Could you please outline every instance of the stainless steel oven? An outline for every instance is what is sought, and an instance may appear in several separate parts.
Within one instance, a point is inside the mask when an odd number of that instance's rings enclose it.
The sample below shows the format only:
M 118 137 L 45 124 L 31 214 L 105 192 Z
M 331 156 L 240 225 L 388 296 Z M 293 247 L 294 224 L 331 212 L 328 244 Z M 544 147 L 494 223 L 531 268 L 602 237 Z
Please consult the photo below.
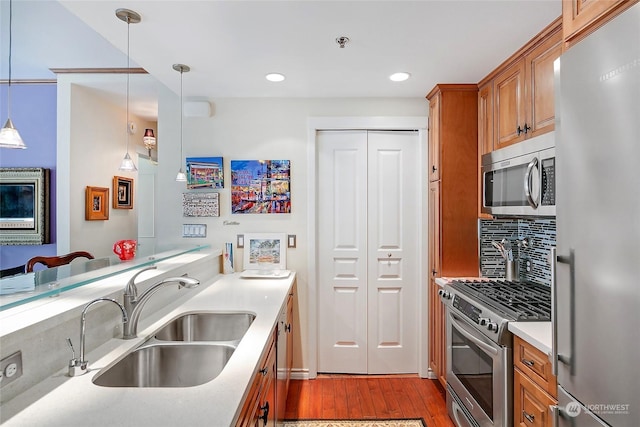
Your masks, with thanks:
M 455 280 L 446 284 L 439 292 L 446 309 L 446 359 L 447 401 L 448 413 L 458 427 L 511 427 L 513 423 L 513 386 L 512 335 L 508 330 L 508 321 L 548 321 L 550 317 L 550 292 L 547 286 L 489 279 L 483 280 Z
M 446 375 L 448 388 L 447 405 L 452 407 L 450 413 L 459 426 L 509 426 L 512 418 L 511 408 L 507 403 L 512 391 L 512 348 L 497 344 L 486 337 L 462 317 L 448 308 L 446 312 L 447 350 L 447 371 Z

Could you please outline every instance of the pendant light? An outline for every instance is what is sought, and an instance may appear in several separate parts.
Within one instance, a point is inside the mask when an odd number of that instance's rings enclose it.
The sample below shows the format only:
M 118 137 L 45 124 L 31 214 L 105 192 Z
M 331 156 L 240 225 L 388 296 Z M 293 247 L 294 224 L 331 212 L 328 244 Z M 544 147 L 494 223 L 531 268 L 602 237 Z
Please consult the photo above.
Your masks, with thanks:
M 138 171 L 128 151 L 130 134 L 129 121 L 129 98 L 130 76 L 130 23 L 139 23 L 141 20 L 141 16 L 136 12 L 128 9 L 120 8 L 116 10 L 117 18 L 127 23 L 127 69 L 126 92 L 126 153 L 118 170 L 127 171 Z
M 182 64 L 174 64 L 172 68 L 180 73 L 180 168 L 176 176 L 176 181 L 181 182 L 187 181 L 186 175 L 182 168 L 183 156 L 183 73 L 190 71 L 190 67 L 186 65 Z
M 26 149 L 27 148 L 20 136 L 18 131 L 14 126 L 11 120 L 11 82 L 12 60 L 11 56 L 12 50 L 12 1 L 10 0 L 9 5 L 9 39 L 8 72 L 8 81 L 7 96 L 8 100 L 7 107 L 7 120 L 4 126 L 0 131 L 0 148 Z

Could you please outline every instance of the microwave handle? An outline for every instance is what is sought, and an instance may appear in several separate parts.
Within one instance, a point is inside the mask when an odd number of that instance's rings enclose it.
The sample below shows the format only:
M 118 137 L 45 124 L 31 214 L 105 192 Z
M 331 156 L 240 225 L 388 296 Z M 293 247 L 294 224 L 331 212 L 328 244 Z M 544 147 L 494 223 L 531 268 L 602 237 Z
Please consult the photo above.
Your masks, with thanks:
M 531 181 L 533 169 L 538 167 L 538 160 L 535 156 L 528 165 L 524 180 L 524 185 L 525 195 L 530 206 L 534 209 L 538 207 L 538 202 L 533 199 L 531 192 Z

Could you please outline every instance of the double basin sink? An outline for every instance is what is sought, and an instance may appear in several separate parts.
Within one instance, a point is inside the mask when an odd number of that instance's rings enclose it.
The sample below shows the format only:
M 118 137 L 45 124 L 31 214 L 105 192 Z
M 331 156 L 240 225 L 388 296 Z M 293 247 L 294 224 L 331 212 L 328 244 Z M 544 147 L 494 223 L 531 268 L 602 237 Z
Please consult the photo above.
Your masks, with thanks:
M 107 387 L 188 387 L 204 384 L 216 378 L 222 371 L 242 338 L 256 317 L 253 313 L 243 312 L 199 312 L 184 314 L 170 321 L 162 327 L 148 340 L 127 354 L 112 365 L 103 369 L 93 379 L 94 384 Z

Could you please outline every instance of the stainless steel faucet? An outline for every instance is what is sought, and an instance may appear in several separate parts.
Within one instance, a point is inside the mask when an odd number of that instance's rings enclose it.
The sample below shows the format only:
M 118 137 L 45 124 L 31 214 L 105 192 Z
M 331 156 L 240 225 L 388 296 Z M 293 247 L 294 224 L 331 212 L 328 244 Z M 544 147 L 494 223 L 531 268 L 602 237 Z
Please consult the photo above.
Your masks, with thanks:
M 92 301 L 85 306 L 81 314 L 80 335 L 80 351 L 79 358 L 75 358 L 75 352 L 70 338 L 67 339 L 68 344 L 72 351 L 72 358 L 69 362 L 68 371 L 68 376 L 77 376 L 82 375 L 88 372 L 88 362 L 85 358 L 85 337 L 86 315 L 87 310 L 93 305 L 100 302 L 105 301 L 114 303 L 121 309 L 123 317 L 123 324 L 128 325 L 128 318 L 124 307 L 116 300 L 108 298 L 99 298 Z
M 132 276 L 125 286 L 123 302 L 124 302 L 124 307 L 129 316 L 132 312 L 134 307 L 134 303 L 138 296 L 138 291 L 137 287 L 135 283 L 136 278 L 142 273 L 149 270 L 156 269 L 158 267 L 154 265 L 142 269 Z
M 167 284 L 174 283 L 178 283 L 179 287 L 194 288 L 200 284 L 200 280 L 184 276 L 178 277 L 171 277 L 164 279 L 153 285 L 139 297 L 137 295 L 137 289 L 133 281 L 137 275 L 130 280 L 125 289 L 124 296 L 124 303 L 129 315 L 129 321 L 124 324 L 124 328 L 123 339 L 132 339 L 137 337 L 137 327 L 142 309 L 151 296 L 160 288 Z

